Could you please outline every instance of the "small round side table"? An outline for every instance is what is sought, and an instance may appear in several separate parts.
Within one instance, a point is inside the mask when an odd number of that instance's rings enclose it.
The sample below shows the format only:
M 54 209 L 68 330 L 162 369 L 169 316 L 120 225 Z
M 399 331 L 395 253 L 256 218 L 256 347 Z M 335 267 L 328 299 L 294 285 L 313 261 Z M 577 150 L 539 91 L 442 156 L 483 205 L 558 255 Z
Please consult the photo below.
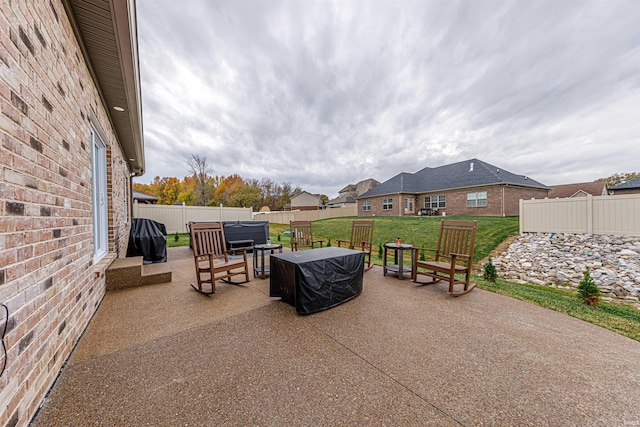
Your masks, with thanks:
M 253 261 L 254 277 L 258 277 L 264 279 L 268 276 L 270 272 L 269 265 L 265 263 L 265 252 L 270 252 L 270 254 L 273 254 L 275 250 L 279 250 L 279 253 L 282 253 L 283 244 L 274 244 L 268 243 L 266 244 L 259 244 L 253 246 Z

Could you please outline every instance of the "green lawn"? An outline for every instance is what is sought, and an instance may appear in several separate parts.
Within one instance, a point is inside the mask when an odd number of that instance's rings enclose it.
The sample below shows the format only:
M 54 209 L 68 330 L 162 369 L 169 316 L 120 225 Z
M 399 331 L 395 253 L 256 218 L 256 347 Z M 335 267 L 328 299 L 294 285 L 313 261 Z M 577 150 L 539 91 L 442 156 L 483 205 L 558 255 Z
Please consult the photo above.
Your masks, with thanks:
M 480 276 L 474 275 L 472 279 L 480 288 L 535 304 L 595 324 L 640 342 L 640 311 L 627 304 L 601 302 L 597 307 L 583 305 L 576 292 L 533 285 L 523 285 L 505 281 L 499 279 L 494 283 L 486 281 Z M 374 247 L 380 248 L 385 242 L 394 242 L 398 236 L 404 242 L 420 247 L 436 248 L 441 217 L 374 217 Z M 447 217 L 446 219 L 478 220 L 478 225 L 473 262 L 477 263 L 488 256 L 506 238 L 517 234 L 519 230 L 518 217 Z M 336 239 L 350 240 L 351 222 L 357 217 L 344 217 L 314 221 L 313 226 L 314 237 L 336 246 Z M 277 242 L 288 248 L 291 242 L 284 232 L 289 230 L 289 224 L 270 224 L 270 238 L 272 242 Z M 179 234 L 179 239 L 176 243 L 172 234 L 168 236 L 167 247 L 188 245 L 189 239 L 188 234 Z M 382 265 L 382 260 L 375 249 L 371 260 L 378 265 Z M 404 262 L 410 262 L 408 256 Z

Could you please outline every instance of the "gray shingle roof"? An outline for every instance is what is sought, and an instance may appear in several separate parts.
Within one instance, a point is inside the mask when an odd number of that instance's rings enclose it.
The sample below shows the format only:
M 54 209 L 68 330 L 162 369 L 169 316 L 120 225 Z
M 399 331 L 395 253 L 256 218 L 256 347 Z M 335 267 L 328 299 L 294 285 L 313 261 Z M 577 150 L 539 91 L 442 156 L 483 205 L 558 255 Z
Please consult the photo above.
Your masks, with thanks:
M 640 188 L 640 178 L 636 178 L 625 182 L 611 188 L 612 190 L 627 189 L 631 189 Z
M 485 185 L 510 184 L 541 188 L 548 188 L 539 182 L 522 175 L 518 175 L 474 158 L 469 160 L 433 168 L 427 167 L 415 173 L 401 173 L 386 181 L 358 197 L 359 198 L 398 193 L 419 193 Z

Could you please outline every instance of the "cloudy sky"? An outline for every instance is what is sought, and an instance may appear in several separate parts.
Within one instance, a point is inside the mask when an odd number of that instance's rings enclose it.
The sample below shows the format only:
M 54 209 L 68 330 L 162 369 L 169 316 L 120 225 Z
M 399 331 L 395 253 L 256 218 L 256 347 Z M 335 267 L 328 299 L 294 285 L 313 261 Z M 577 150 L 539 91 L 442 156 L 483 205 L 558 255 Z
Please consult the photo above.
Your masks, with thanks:
M 216 175 L 237 174 L 246 179 L 269 178 L 333 197 L 346 185 L 371 177 L 383 182 L 397 174 L 474 158 L 550 185 L 590 181 L 620 172 L 640 172 L 640 0 L 448 1 L 339 1 L 137 0 L 138 35 L 143 104 L 146 174 L 136 182 L 150 182 L 155 176 L 184 178 L 191 153 L 206 156 Z

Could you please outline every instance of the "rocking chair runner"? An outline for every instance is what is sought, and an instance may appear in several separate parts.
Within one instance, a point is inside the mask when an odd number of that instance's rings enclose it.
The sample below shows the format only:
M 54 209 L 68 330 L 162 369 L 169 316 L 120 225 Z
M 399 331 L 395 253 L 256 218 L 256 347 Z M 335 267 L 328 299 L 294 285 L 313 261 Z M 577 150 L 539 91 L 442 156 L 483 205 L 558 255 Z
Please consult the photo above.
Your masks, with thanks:
M 306 248 L 313 249 L 318 242 L 322 248 L 323 244 L 323 240 L 314 240 L 313 238 L 311 221 L 290 221 L 290 231 L 291 247 L 292 251 L 295 251 Z
M 349 241 L 345 240 L 337 240 L 338 247 L 342 247 L 343 244 L 350 249 L 356 249 L 365 252 L 367 259 L 367 266 L 366 270 L 372 269 L 371 257 L 373 245 L 373 237 L 374 221 L 364 220 L 356 220 L 352 222 L 351 237 Z
M 193 246 L 197 285 L 191 284 L 194 289 L 204 294 L 209 295 L 216 292 L 215 281 L 220 280 L 230 283 L 238 284 L 249 282 L 249 274 L 247 258 L 247 247 L 231 250 L 228 252 L 242 252 L 243 257 L 240 259 L 230 259 L 227 252 L 222 224 L 218 222 L 212 222 L 210 223 L 194 223 L 190 224 L 190 229 L 191 239 Z M 245 281 L 241 282 L 233 282 L 229 278 L 237 275 L 245 275 Z M 202 285 L 206 283 L 211 284 L 211 291 L 205 291 Z
M 421 284 L 431 284 L 441 280 L 446 280 L 449 284 L 448 294 L 454 296 L 464 295 L 472 290 L 477 285 L 469 283 L 472 266 L 472 261 L 477 225 L 477 221 L 442 220 L 441 223 L 437 249 L 421 248 L 413 248 L 413 281 L 418 284 L 417 275 L 422 274 L 430 277 L 434 280 Z M 430 251 L 435 253 L 434 260 L 424 261 L 419 260 L 419 251 Z M 457 292 L 453 289 L 455 285 L 464 285 L 464 289 Z

